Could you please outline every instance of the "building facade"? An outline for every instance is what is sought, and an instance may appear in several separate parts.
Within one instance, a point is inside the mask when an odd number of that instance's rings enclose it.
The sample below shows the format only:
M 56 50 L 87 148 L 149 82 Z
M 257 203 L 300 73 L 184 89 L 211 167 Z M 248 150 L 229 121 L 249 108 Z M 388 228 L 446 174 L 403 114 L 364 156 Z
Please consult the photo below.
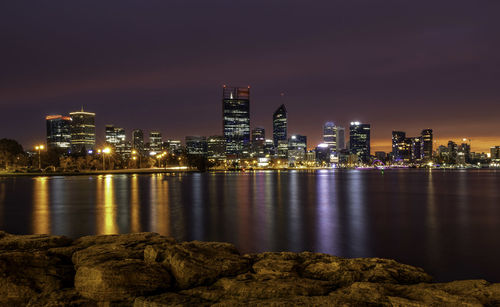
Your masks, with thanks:
M 149 150 L 153 152 L 158 152 L 162 150 L 163 141 L 162 140 L 162 135 L 160 132 L 156 131 L 151 131 L 149 135 Z
M 223 90 L 222 108 L 223 112 L 223 134 L 226 141 L 226 153 L 230 155 L 240 155 L 250 143 L 250 87 L 228 87 L 224 85 Z
M 71 145 L 71 123 L 72 121 L 70 117 L 59 115 L 50 115 L 46 117 L 46 124 L 47 146 L 48 149 L 58 149 L 69 150 Z
M 211 136 L 207 138 L 207 156 L 209 159 L 218 160 L 224 160 L 226 156 L 225 157 L 226 142 L 225 138 L 222 136 Z
M 431 129 L 423 129 L 421 133 L 422 140 L 421 143 L 422 146 L 421 151 L 422 160 L 426 162 L 430 161 L 432 160 L 433 146 L 433 130 Z
M 144 150 L 144 134 L 142 130 L 140 129 L 134 129 L 132 132 L 132 148 L 140 153 L 142 153 Z
M 335 124 L 332 122 L 326 122 L 323 127 L 323 143 L 327 144 L 329 147 L 334 149 L 335 151 L 337 148 L 337 130 Z
M 351 154 L 356 155 L 360 161 L 364 163 L 368 163 L 370 159 L 370 124 L 365 124 L 358 122 L 351 122 L 350 127 L 350 150 Z
M 273 116 L 273 141 L 276 148 L 278 147 L 280 141 L 287 141 L 287 110 L 283 103 L 274 113 Z
M 95 148 L 95 113 L 85 112 L 82 107 L 81 111 L 72 112 L 70 113 L 71 121 L 71 150 L 73 153 L 88 152 Z

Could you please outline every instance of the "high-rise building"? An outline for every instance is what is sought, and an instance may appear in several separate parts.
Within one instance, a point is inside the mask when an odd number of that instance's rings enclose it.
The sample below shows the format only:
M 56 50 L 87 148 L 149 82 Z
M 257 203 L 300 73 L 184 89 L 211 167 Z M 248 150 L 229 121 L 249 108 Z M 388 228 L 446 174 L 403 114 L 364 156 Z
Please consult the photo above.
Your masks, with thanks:
M 336 137 L 337 146 L 336 151 L 339 152 L 340 152 L 345 149 L 345 128 L 343 127 L 337 126 L 336 129 L 337 134 Z
M 421 141 L 422 147 L 421 151 L 422 159 L 422 160 L 427 162 L 431 160 L 432 160 L 433 146 L 433 130 L 431 129 L 423 129 L 421 133 L 422 139 L 422 143 Z
M 286 141 L 287 139 L 287 111 L 283 103 L 274 113 L 273 116 L 273 139 L 275 147 L 277 148 L 279 144 L 279 141 Z
M 422 137 L 412 137 L 411 140 L 411 161 L 414 162 L 420 162 L 422 158 Z
M 225 155 L 226 143 L 225 138 L 222 136 L 211 136 L 207 138 L 207 155 L 209 159 L 220 160 L 221 160 L 225 159 Z
M 407 156 L 406 139 L 406 133 L 402 131 L 392 131 L 392 155 L 394 162 L 402 162 L 405 158 Z
M 265 129 L 260 127 L 259 127 L 252 129 L 252 156 L 256 156 L 259 157 L 264 155 L 265 135 Z
M 490 157 L 493 163 L 494 162 L 500 162 L 500 146 L 495 146 L 490 148 Z
M 250 87 L 228 87 L 224 85 L 223 88 L 223 97 L 222 101 L 223 109 L 223 134 L 226 140 L 226 153 L 232 155 L 242 154 L 243 150 L 250 144 Z
M 202 136 L 187 136 L 185 137 L 186 149 L 186 153 L 189 155 L 206 155 L 207 153 L 207 141 L 206 137 Z
M 450 140 L 447 145 L 448 158 L 447 162 L 450 164 L 456 164 L 458 160 L 457 161 L 458 153 L 458 144 Z
M 337 148 L 337 130 L 335 124 L 332 122 L 327 122 L 324 124 L 323 131 L 323 143 L 327 144 L 331 149 L 336 150 Z
M 71 118 L 66 116 L 58 115 L 50 115 L 46 117 L 47 149 L 60 149 L 69 150 L 71 145 Z
M 124 144 L 126 136 L 125 135 L 125 130 L 124 128 L 114 127 L 114 125 L 106 125 L 105 128 L 105 137 L 106 143 L 113 145 L 118 147 L 120 144 Z
M 83 151 L 87 152 L 94 149 L 95 145 L 95 113 L 85 112 L 82 107 L 81 111 L 71 112 L 70 116 L 72 120 L 71 123 L 71 151 L 74 153 L 78 153 Z
M 357 155 L 359 160 L 365 163 L 369 162 L 370 158 L 370 124 L 365 124 L 358 122 L 351 122 L 350 127 L 350 150 L 351 154 Z
M 163 143 L 163 148 L 167 150 L 169 153 L 174 154 L 182 154 L 183 150 L 182 145 L 180 140 L 168 140 Z
M 157 152 L 161 151 L 162 149 L 162 136 L 160 132 L 156 131 L 151 131 L 149 135 L 149 143 L 150 143 L 149 147 L 150 151 Z
M 144 135 L 142 130 L 140 129 L 134 129 L 132 132 L 132 148 L 137 151 L 141 153 L 144 149 Z
M 293 163 L 295 162 L 304 161 L 305 160 L 305 156 L 307 149 L 307 137 L 302 135 L 293 135 L 289 138 L 288 143 L 288 157 L 289 161 Z

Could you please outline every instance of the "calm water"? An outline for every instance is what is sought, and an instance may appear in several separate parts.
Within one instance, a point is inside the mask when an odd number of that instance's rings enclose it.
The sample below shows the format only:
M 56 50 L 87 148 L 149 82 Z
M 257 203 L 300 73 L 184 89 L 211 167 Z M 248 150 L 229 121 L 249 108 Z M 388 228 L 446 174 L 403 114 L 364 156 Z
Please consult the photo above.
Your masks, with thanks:
M 389 257 L 405 263 L 421 266 L 441 281 L 454 279 L 479 278 L 500 282 L 500 172 L 484 170 L 478 171 L 431 171 L 409 170 L 371 171 L 344 170 L 346 171 L 227 173 L 201 173 L 161 175 L 122 175 L 18 178 L 0 178 L 0 229 L 19 234 L 38 233 L 63 234 L 74 238 L 82 235 L 152 231 L 172 236 L 180 240 L 203 240 L 232 242 L 243 252 L 278 251 L 284 250 L 299 251 L 308 250 L 349 257 Z

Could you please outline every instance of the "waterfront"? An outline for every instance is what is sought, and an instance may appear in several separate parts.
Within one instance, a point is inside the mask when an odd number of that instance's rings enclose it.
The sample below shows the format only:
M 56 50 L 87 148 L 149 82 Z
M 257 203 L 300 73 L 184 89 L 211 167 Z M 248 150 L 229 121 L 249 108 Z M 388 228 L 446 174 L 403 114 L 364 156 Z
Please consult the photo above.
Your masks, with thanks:
M 286 171 L 195 173 L 133 175 L 117 174 L 113 175 L 50 177 L 12 177 L 0 179 L 0 229 L 17 234 L 38 233 L 64 234 L 73 237 L 90 234 L 120 233 L 150 231 L 172 236 L 179 240 L 225 241 L 233 243 L 243 252 L 278 251 L 282 250 L 299 251 L 307 250 L 349 257 L 386 257 L 424 268 L 439 280 L 485 278 L 491 281 L 500 281 L 500 269 L 497 264 L 500 252 L 496 247 L 500 241 L 496 235 L 500 230 L 500 172 L 493 170 L 391 170 L 384 171 L 336 170 L 321 170 L 312 172 Z

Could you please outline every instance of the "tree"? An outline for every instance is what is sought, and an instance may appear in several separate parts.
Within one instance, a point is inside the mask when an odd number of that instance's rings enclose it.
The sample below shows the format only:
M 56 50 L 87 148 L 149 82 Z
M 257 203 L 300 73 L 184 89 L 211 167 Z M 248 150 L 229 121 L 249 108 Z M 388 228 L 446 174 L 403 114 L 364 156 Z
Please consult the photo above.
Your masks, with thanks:
M 17 141 L 11 139 L 7 139 L 3 138 L 5 139 L 0 139 L 0 168 L 7 169 L 11 168 L 15 169 L 19 166 L 24 165 L 25 161 L 25 154 L 23 148 Z

